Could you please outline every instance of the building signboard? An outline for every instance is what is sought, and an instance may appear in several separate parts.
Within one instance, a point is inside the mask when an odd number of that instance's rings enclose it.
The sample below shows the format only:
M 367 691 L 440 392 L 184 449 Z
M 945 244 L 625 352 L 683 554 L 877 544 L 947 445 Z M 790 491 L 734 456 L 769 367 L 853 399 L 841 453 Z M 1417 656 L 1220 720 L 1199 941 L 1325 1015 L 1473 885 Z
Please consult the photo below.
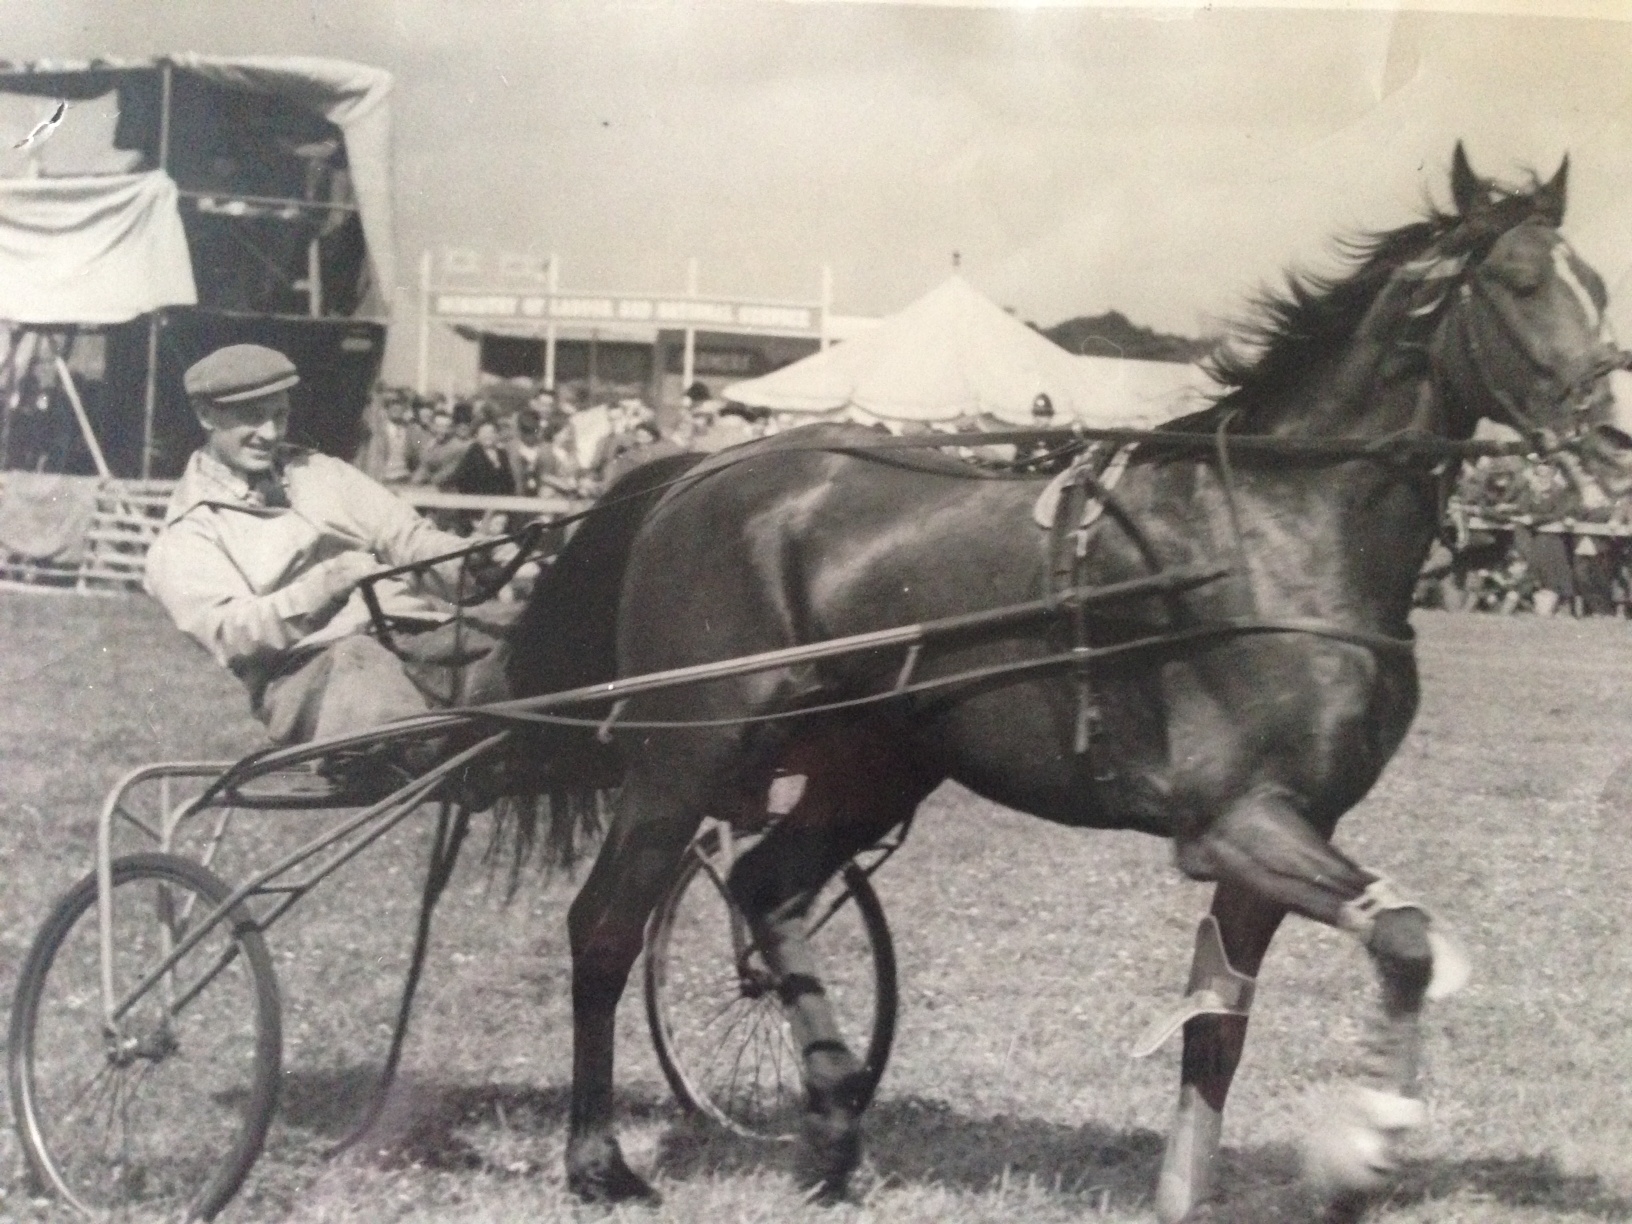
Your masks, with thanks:
M 819 304 L 767 302 L 708 297 L 527 292 L 435 291 L 429 295 L 431 313 L 440 318 L 465 320 L 557 323 L 570 325 L 625 324 L 735 332 L 769 332 L 820 337 L 823 326 L 823 309 Z

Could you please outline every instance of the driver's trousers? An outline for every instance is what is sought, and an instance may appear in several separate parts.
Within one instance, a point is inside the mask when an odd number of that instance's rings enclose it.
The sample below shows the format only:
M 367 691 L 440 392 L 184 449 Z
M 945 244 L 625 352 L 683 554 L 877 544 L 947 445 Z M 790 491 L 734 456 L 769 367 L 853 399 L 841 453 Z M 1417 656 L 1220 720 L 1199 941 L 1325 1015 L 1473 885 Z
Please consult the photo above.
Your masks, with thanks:
M 275 742 L 288 744 L 343 735 L 437 708 L 502 700 L 509 695 L 504 672 L 508 654 L 502 626 L 522 605 L 497 605 L 497 614 L 397 631 L 393 636 L 394 651 L 366 632 L 347 636 L 293 659 L 266 684 L 253 708 Z M 476 611 L 489 614 L 490 605 Z

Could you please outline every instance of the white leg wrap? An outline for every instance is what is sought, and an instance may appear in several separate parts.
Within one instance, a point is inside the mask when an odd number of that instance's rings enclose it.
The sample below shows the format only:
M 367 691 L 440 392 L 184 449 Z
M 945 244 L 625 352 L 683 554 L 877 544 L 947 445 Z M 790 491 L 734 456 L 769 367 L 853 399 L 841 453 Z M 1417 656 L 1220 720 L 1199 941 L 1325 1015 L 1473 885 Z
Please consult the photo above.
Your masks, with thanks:
M 1386 912 L 1410 909 L 1419 910 L 1433 922 L 1425 907 L 1406 898 L 1386 879 L 1380 877 L 1369 884 L 1359 897 L 1342 905 L 1340 912 L 1339 928 L 1355 935 L 1363 943 L 1368 941 L 1374 929 L 1377 917 Z
M 1443 999 L 1461 989 L 1471 977 L 1471 959 L 1458 941 L 1439 926 L 1431 911 L 1419 903 L 1409 900 L 1383 877 L 1372 882 L 1360 896 L 1342 906 L 1338 925 L 1341 929 L 1353 934 L 1363 943 L 1368 943 L 1379 915 L 1391 911 L 1414 909 L 1422 913 L 1429 922 L 1428 940 L 1433 958 L 1432 974 L 1426 996 L 1431 1000 Z
M 1323 1196 L 1360 1191 L 1374 1191 L 1385 1185 L 1398 1163 L 1397 1151 L 1406 1133 L 1427 1123 L 1427 1107 L 1421 1099 L 1356 1085 L 1350 1085 L 1318 1095 L 1303 1146 L 1304 1170 L 1307 1180 Z

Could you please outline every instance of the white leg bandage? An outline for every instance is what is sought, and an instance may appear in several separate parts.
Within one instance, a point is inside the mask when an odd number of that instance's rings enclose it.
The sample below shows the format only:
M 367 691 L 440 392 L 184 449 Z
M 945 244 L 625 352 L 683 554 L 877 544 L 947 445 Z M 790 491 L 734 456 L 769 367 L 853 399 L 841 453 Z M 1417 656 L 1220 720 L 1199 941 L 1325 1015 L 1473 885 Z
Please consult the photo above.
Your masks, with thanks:
M 1429 924 L 1428 939 L 1433 959 L 1432 974 L 1426 996 L 1432 1001 L 1445 998 L 1461 989 L 1471 977 L 1471 959 L 1456 939 L 1441 929 L 1431 911 L 1421 904 L 1406 898 L 1387 879 L 1379 878 L 1371 883 L 1360 896 L 1342 906 L 1338 926 L 1354 935 L 1363 943 L 1369 943 L 1378 917 L 1385 912 L 1412 909 L 1422 912 Z

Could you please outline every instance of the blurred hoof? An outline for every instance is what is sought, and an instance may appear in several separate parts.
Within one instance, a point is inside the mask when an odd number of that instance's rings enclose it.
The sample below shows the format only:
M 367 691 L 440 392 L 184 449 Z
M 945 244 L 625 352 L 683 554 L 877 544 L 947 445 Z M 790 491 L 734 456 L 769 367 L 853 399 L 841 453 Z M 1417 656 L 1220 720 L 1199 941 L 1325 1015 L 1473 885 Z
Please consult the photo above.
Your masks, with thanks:
M 1437 927 L 1430 927 L 1428 939 L 1433 956 L 1432 976 L 1426 991 L 1426 998 L 1432 1001 L 1442 1000 L 1460 991 L 1470 980 L 1472 972 L 1471 957 L 1459 940 Z
M 859 1163 L 861 1146 L 859 1121 L 853 1114 L 836 1110 L 823 1114 L 808 1114 L 803 1125 L 797 1172 L 799 1183 L 812 1201 L 831 1203 L 841 1200 L 846 1193 L 849 1177 Z
M 844 1198 L 850 1175 L 859 1164 L 861 1152 L 860 1101 L 865 1092 L 865 1079 L 859 1073 L 847 1077 L 826 1098 L 826 1108 L 821 1108 L 819 1099 L 804 1116 L 798 1166 L 799 1182 L 812 1201 L 832 1203 Z
M 567 1184 L 571 1193 L 585 1203 L 614 1204 L 633 1202 L 653 1206 L 661 1205 L 661 1195 L 644 1179 L 629 1168 L 614 1142 L 594 1159 L 575 1159 L 569 1153 Z
M 1311 1188 L 1325 1199 L 1372 1193 L 1387 1185 L 1398 1166 L 1397 1147 L 1405 1134 L 1426 1122 L 1426 1105 L 1419 1099 L 1359 1086 L 1353 1086 L 1320 1096 L 1304 1149 L 1304 1175 Z

